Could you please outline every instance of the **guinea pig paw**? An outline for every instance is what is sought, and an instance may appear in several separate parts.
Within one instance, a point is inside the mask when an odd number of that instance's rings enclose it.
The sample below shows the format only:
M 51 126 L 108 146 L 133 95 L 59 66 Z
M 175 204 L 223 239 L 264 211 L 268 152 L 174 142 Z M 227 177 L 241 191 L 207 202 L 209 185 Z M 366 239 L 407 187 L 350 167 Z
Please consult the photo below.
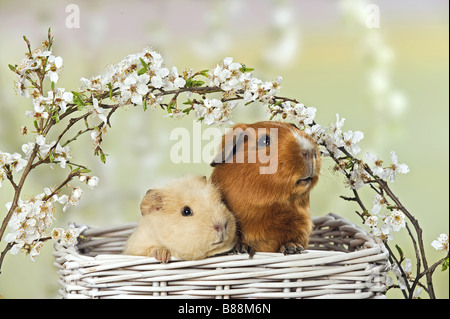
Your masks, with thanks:
M 154 254 L 154 258 L 163 263 L 167 263 L 170 260 L 171 254 L 169 250 L 165 248 L 155 248 L 153 252 Z
M 285 254 L 283 255 L 294 254 L 300 254 L 304 252 L 304 249 L 302 245 L 298 243 L 297 243 L 290 242 L 283 245 L 281 245 L 279 252 Z
M 237 243 L 233 249 L 232 252 L 232 254 L 249 254 L 249 258 L 252 259 L 256 251 L 250 246 L 248 244 L 242 243 Z

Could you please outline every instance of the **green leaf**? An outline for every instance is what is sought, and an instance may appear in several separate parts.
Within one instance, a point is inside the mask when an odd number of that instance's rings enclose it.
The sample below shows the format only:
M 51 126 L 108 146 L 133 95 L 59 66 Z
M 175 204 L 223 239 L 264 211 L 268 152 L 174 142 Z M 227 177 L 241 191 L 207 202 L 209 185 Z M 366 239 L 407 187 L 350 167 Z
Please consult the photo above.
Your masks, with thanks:
M 199 87 L 201 86 L 206 82 L 198 80 L 191 79 L 193 78 L 188 78 L 186 81 L 185 87 L 189 88 L 192 87 Z
M 103 163 L 106 163 L 106 154 L 102 153 L 101 152 L 100 158 Z
M 52 119 L 54 119 L 55 123 L 58 123 L 59 121 L 59 114 L 58 112 L 54 112 L 53 116 L 52 114 Z
M 445 271 L 448 269 L 449 265 L 449 259 L 448 257 L 444 259 L 443 260 L 442 269 L 440 270 Z
M 113 91 L 112 93 L 113 89 L 112 91 L 112 85 L 113 84 L 109 83 L 107 85 L 109 89 L 109 98 L 112 99 L 112 95 Z
M 92 172 L 90 171 L 92 170 L 85 168 L 83 170 L 82 168 L 79 172 L 84 174 Z
M 140 61 L 143 67 L 145 67 L 146 70 L 148 70 L 148 64 L 141 58 L 140 57 Z
M 198 87 L 202 86 L 205 82 L 204 81 L 196 80 L 192 82 L 192 86 L 194 87 Z
M 255 70 L 254 68 L 250 68 L 246 67 L 246 66 L 245 64 L 241 64 L 242 66 L 240 70 L 241 72 L 246 73 L 244 72 L 249 72 Z
M 191 78 L 189 78 L 186 80 L 185 87 L 189 88 L 192 87 L 193 79 Z
M 143 97 L 143 110 L 146 111 L 147 109 L 147 101 L 146 97 Z
M 404 254 L 402 249 L 396 244 L 395 247 L 399 253 L 400 257 L 400 260 L 401 262 L 404 258 Z
M 71 174 L 75 174 L 79 172 L 81 168 L 79 167 L 76 168 L 71 171 Z
M 141 58 L 140 57 L 140 61 L 143 67 L 142 68 L 138 70 L 137 75 L 138 73 L 138 76 L 145 74 L 148 70 L 148 64 Z
M 15 72 L 16 70 L 16 66 L 18 65 L 14 66 L 10 64 L 8 64 L 8 66 L 10 69 L 10 70 Z
M 199 72 L 200 74 L 206 77 L 209 77 L 209 70 L 203 70 Z
M 84 103 L 82 95 L 79 92 L 73 91 L 72 90 L 73 98 L 73 103 L 75 103 L 78 107 L 79 111 L 80 110 L 85 106 L 85 101 Z
M 145 74 L 147 71 L 148 70 L 144 67 L 140 69 L 139 69 L 137 73 L 138 76 Z

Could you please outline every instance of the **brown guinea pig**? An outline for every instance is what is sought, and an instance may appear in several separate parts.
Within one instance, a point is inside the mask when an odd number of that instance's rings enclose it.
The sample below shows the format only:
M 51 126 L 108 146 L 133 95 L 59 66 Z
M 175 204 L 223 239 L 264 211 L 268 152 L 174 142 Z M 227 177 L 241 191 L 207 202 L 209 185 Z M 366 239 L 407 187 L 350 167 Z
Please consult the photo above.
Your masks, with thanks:
M 317 184 L 321 166 L 320 153 L 316 144 L 311 137 L 292 124 L 279 122 L 267 121 L 251 124 L 238 124 L 223 136 L 221 149 L 211 164 L 214 168 L 211 178 L 212 182 L 220 189 L 225 203 L 236 216 L 238 227 L 239 243 L 236 247 L 238 251 L 246 251 L 252 256 L 255 251 L 268 252 L 281 252 L 285 254 L 298 253 L 306 249 L 312 229 L 312 223 L 310 215 L 310 191 Z
M 168 262 L 171 256 L 185 260 L 196 260 L 229 251 L 233 248 L 237 241 L 235 217 L 227 208 L 222 201 L 220 191 L 204 177 L 198 176 L 188 176 L 174 181 L 163 188 L 148 190 L 140 205 L 142 216 L 135 231 L 128 240 L 123 254 L 155 257 L 159 261 Z

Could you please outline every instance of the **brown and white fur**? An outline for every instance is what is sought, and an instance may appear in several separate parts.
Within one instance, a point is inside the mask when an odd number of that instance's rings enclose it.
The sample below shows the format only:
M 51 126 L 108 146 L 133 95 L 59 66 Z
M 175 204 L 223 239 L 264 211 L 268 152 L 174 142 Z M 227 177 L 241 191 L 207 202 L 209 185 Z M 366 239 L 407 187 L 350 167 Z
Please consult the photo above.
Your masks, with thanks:
M 299 253 L 307 247 L 312 228 L 312 224 L 310 212 L 310 191 L 318 182 L 321 165 L 320 153 L 316 144 L 311 137 L 295 126 L 288 123 L 267 121 L 251 124 L 237 124 L 227 133 L 223 136 L 221 149 L 211 164 L 214 168 L 211 178 L 212 182 L 220 189 L 225 203 L 235 215 L 238 223 L 239 244 L 236 249 L 249 252 L 251 256 L 256 251 L 266 252 Z M 270 165 L 276 164 L 276 171 L 271 174 L 262 174 L 260 168 L 268 165 L 262 163 L 259 156 L 256 156 L 256 162 L 252 163 L 245 160 L 252 151 L 260 155 L 268 155 Z M 243 163 L 236 162 L 237 154 L 245 159 Z M 269 145 L 278 151 L 269 153 Z M 271 132 L 276 132 L 275 136 L 270 136 Z

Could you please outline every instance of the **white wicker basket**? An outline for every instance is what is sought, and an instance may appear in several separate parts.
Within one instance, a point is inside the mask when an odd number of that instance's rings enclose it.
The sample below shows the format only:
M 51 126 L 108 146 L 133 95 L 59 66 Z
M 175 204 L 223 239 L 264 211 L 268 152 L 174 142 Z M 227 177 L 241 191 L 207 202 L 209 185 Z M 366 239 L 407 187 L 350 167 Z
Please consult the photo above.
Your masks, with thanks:
M 197 261 L 172 261 L 167 264 L 160 264 L 155 258 L 120 255 L 127 238 L 135 228 L 136 224 L 130 224 L 109 228 L 94 228 L 86 226 L 82 234 L 86 238 L 74 248 L 67 248 L 56 242 L 54 254 L 62 288 L 59 291 L 63 298 L 378 298 L 383 297 L 385 273 L 389 268 L 388 253 L 384 246 L 378 244 L 365 230 L 334 214 L 312 219 L 315 225 L 307 252 L 303 254 L 285 256 L 279 253 L 256 253 L 253 259 L 249 259 L 247 254 L 217 256 Z

